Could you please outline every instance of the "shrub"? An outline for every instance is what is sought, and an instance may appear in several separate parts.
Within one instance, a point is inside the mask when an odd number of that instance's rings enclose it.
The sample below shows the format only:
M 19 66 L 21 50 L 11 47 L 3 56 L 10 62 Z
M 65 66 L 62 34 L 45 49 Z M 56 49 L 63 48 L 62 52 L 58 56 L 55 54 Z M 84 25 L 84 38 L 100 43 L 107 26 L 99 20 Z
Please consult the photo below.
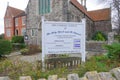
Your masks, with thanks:
M 4 39 L 4 34 L 0 34 L 0 39 Z
M 16 36 L 12 37 L 12 43 L 24 43 L 24 37 L 22 36 Z
M 0 56 L 8 54 L 10 54 L 10 53 L 12 50 L 12 46 L 11 42 L 10 42 L 6 40 L 0 40 Z
M 27 47 L 26 46 L 24 43 L 12 43 L 13 49 L 14 50 L 19 50 Z
M 116 35 L 114 36 L 115 40 L 116 40 L 120 42 L 120 35 Z
M 92 40 L 101 41 L 106 41 L 107 40 L 107 36 L 103 33 L 101 31 L 97 31 L 92 37 Z
M 32 44 L 28 46 L 29 52 L 29 54 L 34 54 L 40 52 L 41 52 L 41 48 L 37 45 L 32 45 Z
M 0 62 L 1 67 L 0 65 L 0 74 L 4 75 L 8 75 L 12 80 L 19 80 L 19 76 L 20 76 L 27 75 L 25 76 L 29 75 L 33 77 L 33 75 L 34 75 L 36 71 L 34 71 L 33 67 L 36 67 L 31 64 L 30 63 L 17 60 L 9 60 L 7 59 Z
M 108 51 L 107 54 L 108 58 L 116 60 L 119 60 L 120 62 L 120 43 L 114 43 L 110 45 L 105 45 L 104 48 Z
M 29 45 L 29 46 L 25 48 L 23 45 L 23 49 L 20 50 L 20 52 L 24 55 L 28 55 L 37 53 L 42 52 L 41 48 L 37 45 Z
M 25 48 L 23 49 L 20 50 L 20 51 L 22 55 L 27 55 L 29 53 L 29 49 Z
M 40 64 L 32 63 L 25 62 L 17 59 L 18 60 L 8 60 L 8 59 L 0 61 L 0 75 L 7 75 L 13 80 L 19 80 L 19 76 L 28 76 L 28 75 L 32 77 L 32 80 L 36 80 L 40 78 L 48 78 L 49 75 L 53 75 L 55 74 L 59 76 L 57 77 L 65 77 L 68 75 L 66 74 L 75 73 L 79 74 L 80 77 L 83 77 L 86 72 L 90 71 L 94 71 L 94 70 L 99 72 L 103 71 L 101 72 L 107 71 L 107 72 L 113 68 L 120 67 L 119 62 L 117 61 L 113 62 L 113 60 L 109 61 L 109 60 L 106 56 L 102 55 L 103 56 L 99 55 L 101 56 L 95 56 L 91 57 L 88 61 L 87 59 L 87 62 L 82 65 L 78 65 L 80 66 L 73 69 L 64 67 L 65 68 L 58 68 L 50 70 L 45 70 L 47 71 L 43 72 L 40 70 L 42 69 L 37 67 L 41 65 Z M 109 66 L 108 64 L 109 62 Z

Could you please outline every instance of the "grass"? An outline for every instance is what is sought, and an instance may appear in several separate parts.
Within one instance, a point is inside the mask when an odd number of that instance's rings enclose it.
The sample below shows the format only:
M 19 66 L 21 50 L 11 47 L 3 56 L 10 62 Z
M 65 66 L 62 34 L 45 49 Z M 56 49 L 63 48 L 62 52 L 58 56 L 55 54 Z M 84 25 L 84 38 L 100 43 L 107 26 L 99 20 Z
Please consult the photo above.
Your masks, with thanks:
M 68 74 L 73 73 L 77 73 L 80 77 L 84 76 L 85 73 L 89 71 L 107 72 L 107 71 L 111 70 L 111 69 L 116 67 L 120 67 L 120 62 L 111 60 L 105 56 L 103 55 L 99 55 L 101 56 L 95 56 L 86 61 L 87 62 L 82 65 L 79 65 L 79 67 L 74 69 L 69 69 L 65 67 L 63 68 L 59 68 L 52 70 L 47 70 L 46 72 L 42 72 L 41 69 L 38 68 L 37 65 L 38 67 L 37 63 L 32 64 L 30 63 L 17 60 L 13 61 L 8 59 L 1 60 L 0 63 L 0 76 L 8 76 L 12 79 L 14 80 L 18 80 L 19 78 L 19 76 L 30 76 L 34 79 L 32 80 L 37 80 L 39 78 L 46 78 L 50 75 L 52 75 L 57 74 L 59 78 L 60 77 L 67 77 Z

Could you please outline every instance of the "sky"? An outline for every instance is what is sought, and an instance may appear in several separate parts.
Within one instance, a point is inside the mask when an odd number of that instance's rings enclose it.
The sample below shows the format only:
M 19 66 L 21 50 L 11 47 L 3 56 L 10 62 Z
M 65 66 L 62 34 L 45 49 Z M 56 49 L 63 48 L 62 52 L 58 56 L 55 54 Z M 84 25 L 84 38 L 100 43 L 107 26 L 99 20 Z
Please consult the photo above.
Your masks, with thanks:
M 0 0 L 0 34 L 4 33 L 4 17 L 7 5 L 10 4 L 8 5 L 22 10 L 26 10 L 25 9 L 27 5 L 29 0 Z M 100 9 L 104 7 L 106 7 L 101 4 L 99 5 L 98 1 L 97 3 L 97 1 L 99 0 L 87 0 L 87 10 L 93 10 Z M 77 0 L 79 1 L 81 0 Z

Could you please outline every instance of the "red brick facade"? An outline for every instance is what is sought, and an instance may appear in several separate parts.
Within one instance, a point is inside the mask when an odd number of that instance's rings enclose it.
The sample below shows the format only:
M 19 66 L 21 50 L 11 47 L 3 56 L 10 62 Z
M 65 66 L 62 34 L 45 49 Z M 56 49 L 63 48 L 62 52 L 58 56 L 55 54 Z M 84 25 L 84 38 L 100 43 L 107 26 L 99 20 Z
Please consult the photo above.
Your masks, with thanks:
M 6 40 L 11 40 L 13 36 L 16 36 L 14 35 L 19 36 L 23 36 L 25 31 L 26 23 L 26 16 L 24 11 L 18 9 L 8 6 L 6 10 L 6 12 L 4 18 L 4 29 L 5 35 L 4 36 Z

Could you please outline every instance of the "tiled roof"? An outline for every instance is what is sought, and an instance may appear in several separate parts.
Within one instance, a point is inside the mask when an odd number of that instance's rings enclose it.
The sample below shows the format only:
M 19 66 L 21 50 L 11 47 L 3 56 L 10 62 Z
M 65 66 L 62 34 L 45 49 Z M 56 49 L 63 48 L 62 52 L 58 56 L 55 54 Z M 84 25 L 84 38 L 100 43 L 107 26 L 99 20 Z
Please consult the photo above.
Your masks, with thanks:
M 10 6 L 7 7 L 7 11 L 9 11 L 10 15 L 13 15 L 11 16 L 15 17 L 24 12 L 24 11 Z
M 70 0 L 73 5 L 75 6 L 85 14 L 90 18 L 91 18 L 89 14 L 88 14 L 86 9 L 76 0 Z
M 106 8 L 104 9 L 96 10 L 92 11 L 88 11 L 89 14 L 94 21 L 109 20 L 111 18 L 110 15 L 111 17 L 110 12 L 111 14 L 110 10 L 111 12 L 110 8 Z
M 23 12 L 21 13 L 16 16 L 15 17 L 15 18 L 23 16 L 26 16 L 26 14 L 27 13 Z
M 111 15 L 110 8 L 103 9 L 91 11 L 87 11 L 77 0 L 70 0 L 73 5 L 75 6 L 87 16 L 94 21 L 107 20 L 109 20 Z

